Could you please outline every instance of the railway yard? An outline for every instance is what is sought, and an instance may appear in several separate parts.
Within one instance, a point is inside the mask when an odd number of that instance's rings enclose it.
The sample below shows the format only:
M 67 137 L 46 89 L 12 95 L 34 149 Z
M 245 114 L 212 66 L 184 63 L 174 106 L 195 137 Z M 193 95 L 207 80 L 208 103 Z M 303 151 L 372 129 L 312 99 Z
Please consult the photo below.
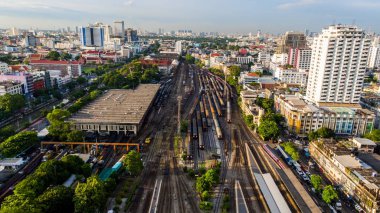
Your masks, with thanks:
M 316 212 L 315 204 L 305 204 L 300 195 L 289 180 L 284 177 L 283 166 L 279 160 L 271 156 L 271 150 L 263 144 L 245 124 L 239 109 L 236 92 L 221 78 L 207 71 L 185 63 L 180 63 L 172 76 L 162 79 L 160 88 L 136 136 L 125 134 L 114 134 L 98 139 L 100 143 L 88 144 L 81 147 L 88 152 L 97 152 L 97 159 L 91 159 L 93 166 L 93 174 L 99 175 L 102 179 L 108 177 L 113 170 L 118 168 L 121 160 L 126 152 L 130 149 L 135 149 L 141 152 L 144 168 L 141 174 L 133 180 L 137 186 L 129 205 L 125 207 L 124 212 L 203 212 L 200 208 L 200 199 L 195 189 L 195 179 L 189 176 L 183 169 L 191 169 L 197 174 L 201 167 L 213 167 L 220 163 L 220 174 L 219 183 L 211 190 L 213 207 L 212 212 L 221 212 L 225 196 L 229 196 L 230 212 Z M 34 170 L 44 155 L 37 151 L 31 162 L 24 170 L 9 181 L 6 186 L 1 189 L 1 198 L 11 194 L 13 186 Z M 48 150 L 55 153 L 52 157 L 59 159 L 68 152 L 72 152 L 68 147 L 52 143 L 46 145 Z M 187 129 L 182 129 L 182 123 L 187 123 Z M 112 205 L 108 204 L 108 209 L 112 209 Z M 122 145 L 128 143 L 127 149 Z M 79 144 L 71 143 L 72 147 Z

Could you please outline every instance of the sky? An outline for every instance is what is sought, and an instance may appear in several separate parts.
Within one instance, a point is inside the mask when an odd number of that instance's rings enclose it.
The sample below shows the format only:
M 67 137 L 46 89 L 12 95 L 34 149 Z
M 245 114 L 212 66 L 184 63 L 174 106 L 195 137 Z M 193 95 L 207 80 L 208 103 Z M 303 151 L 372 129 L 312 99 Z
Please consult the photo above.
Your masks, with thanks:
M 127 27 L 157 32 L 159 27 L 167 30 L 190 29 L 196 32 L 254 33 L 259 29 L 263 32 L 278 34 L 287 31 L 303 31 L 307 30 L 315 32 L 320 32 L 322 28 L 334 23 L 355 24 L 367 31 L 380 33 L 380 0 L 174 0 L 40 0 L 0 0 L 0 28 L 16 27 L 21 28 L 56 29 L 64 27 L 86 26 L 90 23 L 100 22 L 112 25 L 113 20 L 124 20 Z

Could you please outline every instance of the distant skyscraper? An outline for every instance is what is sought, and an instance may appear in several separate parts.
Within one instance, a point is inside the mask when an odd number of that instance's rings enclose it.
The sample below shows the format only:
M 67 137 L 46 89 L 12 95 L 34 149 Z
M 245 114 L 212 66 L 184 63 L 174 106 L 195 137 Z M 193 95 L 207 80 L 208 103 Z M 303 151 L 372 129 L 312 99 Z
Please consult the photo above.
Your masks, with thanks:
M 67 30 L 67 32 L 71 32 L 71 29 L 68 25 Z
M 306 97 L 310 101 L 316 103 L 339 103 L 352 104 L 359 103 L 362 90 L 370 43 L 370 40 L 366 38 L 364 31 L 355 26 L 337 25 L 333 25 L 323 29 L 321 34 L 314 38 L 312 49 L 312 53 Z
M 75 28 L 75 33 L 78 34 L 79 33 L 79 29 L 77 25 Z
M 89 26 L 87 27 L 81 27 L 80 34 L 80 36 L 82 47 L 87 48 L 87 47 L 94 48 L 102 48 L 104 45 L 104 29 L 103 27 L 93 26 Z
M 12 36 L 20 35 L 19 34 L 19 32 L 17 28 L 13 27 L 9 30 L 10 32 L 8 33 Z
M 180 41 L 176 41 L 175 46 L 175 52 L 179 53 L 180 55 L 182 51 L 182 42 Z
M 24 32 L 24 40 L 25 38 L 24 43 L 26 47 L 32 46 L 30 47 L 36 47 L 38 45 L 39 41 L 32 32 Z
M 125 33 L 125 30 L 124 21 L 114 21 L 113 24 L 114 24 L 113 29 L 113 35 L 116 37 L 124 37 Z
M 104 28 L 104 41 L 107 42 L 111 40 L 112 31 L 112 27 L 109 25 L 101 25 L 102 28 Z
M 126 30 L 127 42 L 136 42 L 140 39 L 138 39 L 137 30 L 133 30 L 132 28 L 129 28 Z
M 292 48 L 305 48 L 306 46 L 306 38 L 304 34 L 303 33 L 295 32 L 286 32 L 285 35 L 282 36 L 279 42 L 277 53 L 281 54 L 282 53 L 288 53 L 289 49 Z

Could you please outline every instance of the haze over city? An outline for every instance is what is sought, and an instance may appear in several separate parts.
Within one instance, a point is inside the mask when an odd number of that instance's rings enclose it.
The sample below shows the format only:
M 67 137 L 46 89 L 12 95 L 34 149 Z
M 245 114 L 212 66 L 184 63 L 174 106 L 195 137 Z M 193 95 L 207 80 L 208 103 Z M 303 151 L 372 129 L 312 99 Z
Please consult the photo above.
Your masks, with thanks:
M 380 27 L 377 22 L 380 18 L 380 2 L 376 0 L 275 0 L 268 1 L 248 0 L 233 1 L 229 0 L 199 0 L 187 1 L 181 0 L 177 1 L 171 0 L 111 0 L 107 1 L 97 0 L 83 0 L 79 1 L 73 0 L 60 1 L 56 0 L 1 0 L 0 5 L 0 28 L 15 27 L 23 28 L 56 29 L 63 27 L 87 25 L 98 21 L 107 23 L 117 19 L 126 20 L 126 24 L 135 28 L 156 31 L 160 27 L 168 30 L 189 29 L 196 31 L 215 31 L 227 33 L 243 33 L 254 32 L 259 29 L 265 32 L 275 33 L 282 33 L 288 30 L 303 31 L 307 28 L 311 31 L 317 31 L 324 26 L 335 23 L 351 24 L 355 23 L 368 31 L 380 32 Z

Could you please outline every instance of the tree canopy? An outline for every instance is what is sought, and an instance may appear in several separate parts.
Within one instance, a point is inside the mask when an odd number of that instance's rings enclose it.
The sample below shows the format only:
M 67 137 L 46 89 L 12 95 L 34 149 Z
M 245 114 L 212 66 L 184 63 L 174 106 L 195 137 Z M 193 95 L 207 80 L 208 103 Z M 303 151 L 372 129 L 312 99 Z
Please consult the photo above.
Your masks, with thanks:
M 0 152 L 2 156 L 7 157 L 13 157 L 23 151 L 29 147 L 38 143 L 39 141 L 38 137 L 36 132 L 29 131 L 25 131 L 9 137 L 4 142 L 0 144 Z
M 312 174 L 310 178 L 311 183 L 313 187 L 316 191 L 319 191 L 322 187 L 322 177 L 319 175 Z
M 335 134 L 333 130 L 325 127 L 323 127 L 313 132 L 310 132 L 308 136 L 308 139 L 311 141 L 315 140 L 319 138 L 330 138 L 335 136 Z
M 338 195 L 338 194 L 335 189 L 334 189 L 332 185 L 327 185 L 329 186 L 325 186 L 322 193 L 322 197 L 323 201 L 327 203 L 327 204 L 331 204 L 331 203 L 339 198 Z
M 38 195 L 37 202 L 38 204 L 42 210 L 42 212 L 49 213 L 62 213 L 73 212 L 74 210 L 74 206 L 72 201 L 73 197 L 73 191 L 69 188 L 66 187 L 62 185 L 56 185 L 58 186 L 49 187 L 44 193 L 39 196 Z
M 130 173 L 130 174 L 134 176 L 139 174 L 143 168 L 143 162 L 141 161 L 141 157 L 140 153 L 139 153 L 134 150 L 132 150 L 127 154 L 125 160 L 124 158 L 124 163 L 127 169 Z
M 106 201 L 106 195 L 105 184 L 96 176 L 92 176 L 84 183 L 79 183 L 75 189 L 74 200 L 75 212 L 80 213 L 90 213 L 97 212 L 101 211 L 103 206 Z
M 280 130 L 276 122 L 271 120 L 263 120 L 260 124 L 258 128 L 258 133 L 263 139 L 264 140 L 274 139 L 277 138 L 278 134 L 279 134 Z
M 371 140 L 375 142 L 380 142 L 380 130 L 378 129 L 374 129 L 369 133 L 365 134 L 364 137 Z
M 298 161 L 300 157 L 299 154 L 299 153 L 295 145 L 293 144 L 295 143 L 289 142 L 284 142 L 286 143 L 282 143 L 281 146 L 284 147 L 285 152 L 287 152 L 293 160 Z
M 50 51 L 46 56 L 47 59 L 51 60 L 55 60 L 55 61 L 60 59 L 61 56 L 59 52 L 55 51 Z
M 8 117 L 13 113 L 25 107 L 25 98 L 23 95 L 19 94 L 13 94 L 15 95 L 9 94 L 7 92 L 7 94 L 0 96 L 0 120 L 4 119 Z

